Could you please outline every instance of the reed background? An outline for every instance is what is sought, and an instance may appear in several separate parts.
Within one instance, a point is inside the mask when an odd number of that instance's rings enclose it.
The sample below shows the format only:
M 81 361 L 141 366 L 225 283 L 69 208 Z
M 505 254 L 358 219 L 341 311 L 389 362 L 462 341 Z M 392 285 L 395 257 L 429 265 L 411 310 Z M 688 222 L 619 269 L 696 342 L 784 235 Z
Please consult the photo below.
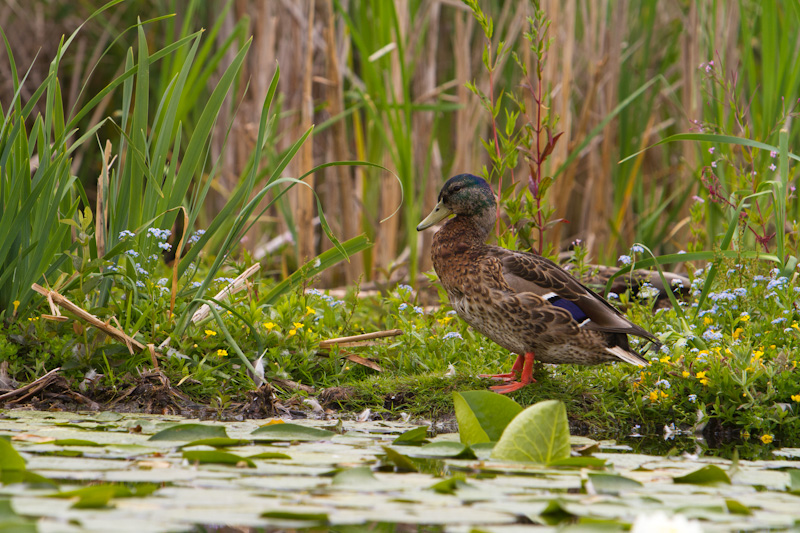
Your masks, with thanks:
M 343 240 L 365 232 L 376 244 L 353 260 L 322 273 L 326 285 L 350 284 L 360 279 L 399 280 L 429 269 L 430 231 L 419 235 L 413 228 L 434 204 L 439 187 L 450 174 L 477 172 L 490 161 L 480 139 L 490 139 L 490 117 L 465 85 L 470 80 L 488 94 L 490 81 L 481 59 L 486 40 L 470 9 L 456 0 L 284 0 L 128 1 L 88 23 L 76 38 L 59 74 L 66 109 L 73 109 L 123 70 L 127 49 L 136 49 L 136 31 L 123 31 L 137 22 L 174 13 L 173 17 L 144 25 L 152 47 L 206 27 L 207 66 L 181 116 L 181 127 L 190 131 L 202 110 L 202 101 L 238 49 L 224 44 L 254 39 L 235 87 L 216 122 L 211 154 L 222 166 L 197 227 L 210 220 L 236 188 L 256 141 L 260 111 L 277 63 L 280 67 L 278 134 L 267 138 L 265 167 L 275 166 L 289 146 L 313 123 L 314 133 L 283 173 L 294 178 L 323 162 L 361 160 L 385 165 L 399 178 L 374 168 L 333 165 L 305 179 L 317 190 L 334 233 Z M 692 142 L 659 145 L 622 165 L 617 162 L 670 134 L 691 131 L 697 122 L 713 121 L 727 132 L 777 145 L 777 120 L 798 99 L 798 2 L 726 2 L 542 0 L 552 41 L 542 73 L 562 137 L 546 167 L 556 180 L 546 199 L 557 217 L 568 220 L 545 233 L 550 245 L 563 251 L 578 237 L 598 262 L 612 262 L 634 242 L 644 243 L 660 254 L 685 249 L 691 240 L 689 208 L 692 196 L 706 197 L 699 169 L 711 162 L 707 147 Z M 70 34 L 97 6 L 67 0 L 7 1 L 0 8 L 0 22 L 22 71 L 33 65 L 21 94 L 23 102 L 45 78 L 62 34 Z M 243 242 L 252 255 L 285 274 L 331 246 L 319 227 L 313 193 L 297 186 L 255 225 Z M 523 36 L 532 7 L 525 2 L 484 1 L 479 3 L 494 20 L 494 51 L 502 39 L 529 65 L 532 59 Z M 94 143 L 85 143 L 75 151 L 71 169 L 85 184 L 90 195 L 103 160 Z M 734 112 L 728 95 L 703 87 L 704 65 L 713 59 L 745 109 L 744 120 Z M 523 81 L 508 55 L 494 80 L 493 94 L 517 90 Z M 84 130 L 117 111 L 123 100 L 114 91 L 83 121 Z M 5 108 L 14 95 L 4 50 L 0 50 L 0 101 Z M 171 64 L 152 65 L 151 88 L 163 92 L 170 82 Z M 98 132 L 99 143 L 119 143 L 119 132 L 104 126 Z M 710 245 L 718 230 L 709 204 L 709 224 L 701 246 Z M 790 200 L 787 218 L 797 217 L 797 198 Z M 521 165 L 514 174 L 524 184 L 526 176 Z

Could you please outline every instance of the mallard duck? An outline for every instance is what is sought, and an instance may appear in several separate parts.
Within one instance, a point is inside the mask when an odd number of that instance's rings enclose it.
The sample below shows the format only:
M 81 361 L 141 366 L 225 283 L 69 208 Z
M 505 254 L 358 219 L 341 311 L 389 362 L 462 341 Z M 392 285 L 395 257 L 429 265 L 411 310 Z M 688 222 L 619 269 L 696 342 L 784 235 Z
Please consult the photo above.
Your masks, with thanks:
M 628 335 L 643 337 L 658 347 L 658 340 L 646 330 L 630 321 L 604 299 L 553 262 L 541 256 L 485 244 L 495 223 L 496 202 L 491 187 L 484 179 L 470 174 L 460 174 L 449 179 L 441 189 L 437 204 L 432 211 L 416 228 L 421 231 L 454 214 L 435 234 L 431 251 L 434 268 L 453 308 L 462 319 L 475 329 L 518 356 L 509 373 L 486 376 L 507 382 L 490 388 L 499 393 L 511 393 L 535 381 L 532 377 L 534 357 L 543 363 L 592 365 L 606 362 L 623 361 L 642 367 L 648 362 L 629 346 Z

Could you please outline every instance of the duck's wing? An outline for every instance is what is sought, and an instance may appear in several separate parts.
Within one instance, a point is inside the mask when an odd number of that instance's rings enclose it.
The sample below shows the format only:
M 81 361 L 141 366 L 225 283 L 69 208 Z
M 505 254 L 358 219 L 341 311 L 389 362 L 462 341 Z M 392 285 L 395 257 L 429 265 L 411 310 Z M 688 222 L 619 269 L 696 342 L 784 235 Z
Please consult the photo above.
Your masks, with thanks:
M 598 331 L 631 334 L 643 337 L 659 345 L 658 340 L 651 334 L 629 320 L 602 297 L 590 289 L 549 259 L 533 254 L 513 251 L 493 246 L 489 248 L 488 255 L 495 257 L 501 262 L 506 283 L 517 293 L 529 292 L 537 295 L 545 300 L 551 305 L 567 310 L 582 328 Z

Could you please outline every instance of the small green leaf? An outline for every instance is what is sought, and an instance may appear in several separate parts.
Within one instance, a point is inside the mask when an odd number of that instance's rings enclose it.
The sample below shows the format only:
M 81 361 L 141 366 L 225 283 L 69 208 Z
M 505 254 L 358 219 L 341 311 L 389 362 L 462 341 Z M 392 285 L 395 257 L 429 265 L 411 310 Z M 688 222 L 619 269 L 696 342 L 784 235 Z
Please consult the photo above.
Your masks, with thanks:
M 189 442 L 201 439 L 222 438 L 228 438 L 226 431 L 224 426 L 197 424 L 180 424 L 165 429 L 158 432 L 148 439 L 152 441 L 187 441 Z
M 720 483 L 731 484 L 730 479 L 726 472 L 716 465 L 707 465 L 686 475 L 673 478 L 674 483 L 682 483 L 703 485 Z
M 624 492 L 638 489 L 644 486 L 640 482 L 620 475 L 603 473 L 588 473 L 588 480 L 594 490 L 597 494 L 617 494 Z
M 0 470 L 25 470 L 25 461 L 19 453 L 14 448 L 8 440 L 4 439 L 0 439 Z
M 59 498 L 69 498 L 78 497 L 77 501 L 72 507 L 78 509 L 103 508 L 108 506 L 111 499 L 119 497 L 129 497 L 133 495 L 130 489 L 123 485 L 111 484 L 100 484 L 69 491 L 61 492 L 49 495 L 50 497 Z
M 433 485 L 429 488 L 437 493 L 453 495 L 459 490 L 473 487 L 462 479 L 455 477 L 449 477 Z
M 257 467 L 254 462 L 248 458 L 243 457 L 232 453 L 213 450 L 192 450 L 190 451 L 183 451 L 182 456 L 187 460 L 204 464 L 210 463 L 215 464 L 227 464 L 236 465 L 240 463 L 244 463 L 251 468 Z
M 476 455 L 469 447 L 462 443 L 451 441 L 440 441 L 431 443 L 421 447 L 413 452 L 413 456 L 432 457 L 448 457 L 452 458 L 475 459 Z
M 183 445 L 180 447 L 184 448 L 203 445 L 217 448 L 233 446 L 240 446 L 249 444 L 252 441 L 244 439 L 235 439 L 227 437 L 216 437 L 214 438 L 208 438 L 196 440 Z
M 247 457 L 247 459 L 290 459 L 292 458 L 288 455 L 283 453 L 275 452 L 263 452 L 258 454 L 252 455 Z
M 36 473 L 25 470 L 0 470 L 0 482 L 4 485 L 9 485 L 17 483 L 24 483 L 32 485 L 45 485 L 58 486 L 57 483 Z
M 743 504 L 736 500 L 732 499 L 726 499 L 726 505 L 729 512 L 733 514 L 747 515 L 751 515 L 753 514 L 749 507 Z
M 398 445 L 412 445 L 417 446 L 429 442 L 426 437 L 428 428 L 425 426 L 421 426 L 407 431 L 403 433 L 394 440 L 391 444 Z
M 84 446 L 101 447 L 105 444 L 100 444 L 93 441 L 86 440 L 80 439 L 57 439 L 50 444 L 62 446 Z
M 264 518 L 268 518 L 297 521 L 306 521 L 314 523 L 318 525 L 324 525 L 328 523 L 328 515 L 324 513 L 300 512 L 284 511 L 268 511 L 261 514 L 260 516 Z M 310 524 L 304 524 L 303 528 L 312 525 Z
M 568 458 L 570 454 L 569 431 L 565 405 L 561 402 L 556 400 L 548 400 L 536 404 L 527 408 L 514 418 L 508 425 L 493 450 L 492 458 L 500 460 L 531 462 L 543 464 L 549 464 L 557 460 Z
M 257 428 L 251 434 L 257 441 L 311 441 L 326 440 L 331 438 L 336 435 L 334 432 L 295 424 L 284 423 L 282 424 L 273 424 Z
M 578 457 L 571 457 L 555 460 L 549 463 L 550 466 L 565 467 L 590 468 L 603 468 L 606 464 L 606 460 L 604 459 L 588 456 L 582 456 Z
M 455 412 L 458 423 L 461 442 L 470 446 L 477 443 L 497 441 L 510 421 L 522 411 L 522 407 L 508 397 L 488 391 L 467 391 L 460 393 L 454 393 Z
M 362 466 L 343 470 L 335 475 L 332 481 L 332 485 L 341 487 L 345 487 L 366 490 L 375 489 L 384 485 L 374 476 L 369 466 Z
M 412 460 L 408 457 L 388 447 L 384 446 L 383 449 L 386 454 L 386 460 L 397 468 L 398 471 L 416 472 L 419 470 Z
M 795 494 L 800 494 L 800 469 L 793 469 L 788 471 L 790 478 L 789 491 Z

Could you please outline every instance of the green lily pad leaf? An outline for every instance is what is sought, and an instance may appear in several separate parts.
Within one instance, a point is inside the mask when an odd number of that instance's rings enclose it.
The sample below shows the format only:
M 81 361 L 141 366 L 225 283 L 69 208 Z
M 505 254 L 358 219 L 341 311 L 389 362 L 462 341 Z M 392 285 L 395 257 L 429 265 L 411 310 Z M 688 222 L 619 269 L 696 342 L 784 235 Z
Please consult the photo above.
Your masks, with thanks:
M 426 437 L 428 428 L 425 426 L 421 426 L 405 432 L 404 432 L 393 441 L 392 444 L 397 445 L 411 445 L 418 446 L 429 442 Z
M 733 514 L 747 515 L 751 515 L 753 514 L 749 507 L 743 504 L 736 500 L 732 499 L 726 499 L 726 505 L 729 512 Z
M 333 487 L 334 486 L 360 489 L 364 490 L 375 489 L 384 485 L 374 476 L 369 466 L 361 466 L 340 471 L 333 477 L 332 482 Z
M 105 444 L 95 443 L 97 442 L 81 439 L 57 439 L 50 444 L 62 446 L 86 446 L 101 447 Z
M 716 465 L 707 465 L 686 475 L 673 478 L 674 483 L 683 483 L 703 485 L 720 483 L 731 484 L 730 479 L 726 472 Z
M 496 442 L 482 442 L 470 445 L 469 447 L 478 459 L 484 460 L 488 460 L 490 457 Z
M 58 486 L 57 483 L 41 475 L 25 470 L 0 470 L 0 482 L 4 485 L 9 485 L 17 483 L 24 483 L 32 485 L 43 485 Z
M 0 500 L 0 533 L 37 533 L 38 529 L 35 522 L 27 521 L 16 513 L 12 507 L 10 499 L 4 498 Z
M 796 469 L 788 470 L 790 477 L 789 491 L 795 494 L 800 494 L 800 470 Z
M 124 485 L 110 484 L 100 484 L 69 491 L 61 492 L 49 495 L 50 497 L 59 498 L 70 498 L 77 497 L 78 499 L 72 507 L 78 509 L 104 508 L 108 506 L 111 499 L 117 497 L 129 497 L 133 495 L 130 489 Z
M 208 438 L 192 441 L 181 446 L 181 448 L 185 448 L 195 446 L 199 446 L 203 445 L 217 448 L 235 446 L 240 446 L 249 444 L 251 441 L 244 439 L 235 439 L 227 437 L 216 437 L 214 438 Z
M 606 460 L 604 459 L 588 456 L 572 457 L 573 456 L 552 461 L 548 466 L 585 468 L 602 468 L 606 466 Z
M 336 435 L 334 432 L 295 424 L 285 423 L 281 424 L 273 424 L 257 428 L 251 434 L 257 441 L 316 441 L 329 439 Z
M 462 479 L 457 477 L 450 477 L 452 478 L 447 478 L 429 487 L 429 489 L 441 494 L 447 494 L 452 495 L 460 490 L 473 488 L 473 486 L 469 484 Z
M 328 522 L 328 517 L 327 513 L 300 512 L 284 511 L 268 511 L 262 513 L 260 516 L 264 518 L 270 518 L 284 520 L 309 522 L 314 524 L 303 524 L 303 527 L 309 527 L 312 525 L 326 525 Z
M 408 457 L 388 447 L 384 446 L 383 449 L 386 454 L 386 460 L 395 466 L 398 471 L 417 472 L 418 469 L 414 462 Z
M 116 422 L 124 418 L 125 415 L 111 411 L 104 411 L 99 413 L 90 419 L 99 422 Z
M 224 426 L 220 426 L 199 424 L 179 424 L 162 430 L 151 436 L 148 440 L 155 441 L 187 441 L 189 442 L 202 439 L 221 438 L 228 438 L 226 431 Z
M 493 450 L 492 458 L 497 460 L 531 462 L 543 464 L 549 464 L 554 461 L 570 457 L 570 448 L 568 422 L 564 404 L 556 400 L 548 400 L 533 405 L 527 408 L 514 418 L 508 425 Z
M 639 489 L 643 486 L 640 482 L 620 475 L 603 473 L 588 473 L 588 481 L 596 493 L 601 494 L 619 494 L 623 492 Z
M 192 450 L 182 452 L 182 456 L 186 459 L 193 462 L 198 462 L 202 464 L 212 463 L 213 464 L 229 464 L 236 465 L 243 463 L 252 468 L 256 467 L 255 463 L 250 459 L 232 453 L 213 450 Z
M 252 455 L 247 457 L 247 459 L 292 459 L 289 455 L 283 453 L 275 452 L 263 452 L 258 454 Z
M 456 416 L 458 423 L 460 439 L 462 443 L 470 446 L 477 443 L 498 441 L 507 425 L 522 411 L 522 407 L 508 397 L 489 391 L 467 391 L 460 393 L 456 392 L 453 396 Z
M 539 515 L 544 523 L 548 525 L 556 525 L 563 522 L 572 521 L 576 516 L 567 510 L 565 502 L 558 499 L 554 499 L 549 501 L 545 509 L 541 511 Z
M 25 461 L 19 453 L 17 452 L 9 441 L 5 439 L 0 439 L 0 470 L 25 470 Z
M 462 443 L 453 441 L 440 441 L 427 444 L 414 451 L 413 456 L 434 457 L 444 457 L 470 459 L 475 459 L 476 455 L 469 447 Z

